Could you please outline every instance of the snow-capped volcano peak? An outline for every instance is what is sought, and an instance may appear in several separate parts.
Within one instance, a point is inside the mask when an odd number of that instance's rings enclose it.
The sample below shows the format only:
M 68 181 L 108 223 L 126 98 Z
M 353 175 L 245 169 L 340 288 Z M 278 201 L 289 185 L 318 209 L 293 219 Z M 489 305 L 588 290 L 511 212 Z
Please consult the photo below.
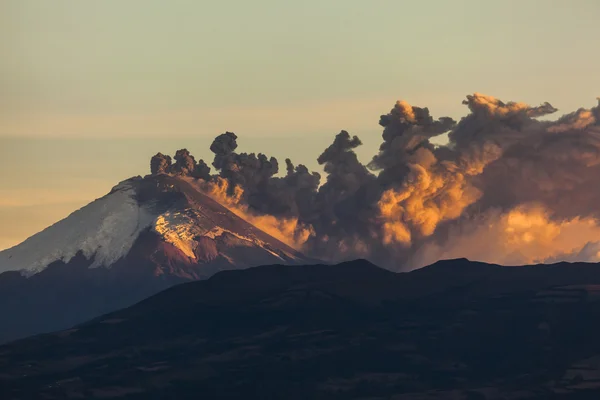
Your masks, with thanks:
M 247 266 L 263 263 L 271 256 L 273 262 L 288 262 L 303 258 L 299 253 L 251 225 L 199 191 L 183 179 L 164 175 L 129 179 L 114 187 L 109 194 L 91 203 L 14 247 L 0 252 L 0 273 L 6 271 L 19 271 L 28 276 L 38 273 L 56 261 L 67 264 L 79 253 L 90 262 L 89 267 L 110 267 L 127 256 L 140 238 L 149 235 L 156 235 L 163 246 L 169 246 L 171 253 L 175 252 L 185 263 L 194 264 L 216 261 L 224 267 Z M 256 251 L 256 262 L 246 256 L 249 247 Z M 157 249 L 146 249 L 145 257 L 151 258 Z M 245 252 L 243 259 L 236 260 L 235 253 Z
M 202 192 L 188 177 L 155 174 L 144 178 L 138 177 L 127 180 L 114 187 L 106 196 L 96 200 L 65 218 L 14 247 L 0 252 L 0 320 L 4 328 L 0 332 L 0 342 L 38 333 L 64 329 L 85 320 L 132 304 L 176 284 L 209 277 L 222 270 L 246 268 L 266 264 L 306 264 L 315 262 L 247 222 Z

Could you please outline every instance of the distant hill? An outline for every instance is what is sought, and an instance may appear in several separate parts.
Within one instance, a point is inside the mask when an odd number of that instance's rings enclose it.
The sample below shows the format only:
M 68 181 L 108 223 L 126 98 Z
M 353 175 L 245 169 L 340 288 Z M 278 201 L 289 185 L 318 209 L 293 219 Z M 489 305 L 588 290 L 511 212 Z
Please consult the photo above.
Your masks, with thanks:
M 600 266 L 595 264 L 562 264 L 516 267 L 502 267 L 460 259 L 445 261 L 408 273 L 395 274 L 362 260 L 333 265 L 293 266 L 273 265 L 219 273 L 207 280 L 177 285 L 128 308 L 99 317 L 71 329 L 21 340 L 0 347 L 0 398 L 13 399 L 119 398 L 124 399 L 432 399 L 599 399 L 600 392 Z

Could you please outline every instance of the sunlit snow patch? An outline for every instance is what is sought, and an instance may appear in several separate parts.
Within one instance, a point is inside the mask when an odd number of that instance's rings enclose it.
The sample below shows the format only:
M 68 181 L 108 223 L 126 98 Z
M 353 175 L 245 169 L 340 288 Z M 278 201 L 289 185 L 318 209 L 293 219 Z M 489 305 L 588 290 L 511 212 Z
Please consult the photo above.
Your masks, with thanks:
M 80 250 L 87 259 L 95 258 L 92 267 L 104 265 L 109 266 L 127 254 L 142 230 L 150 226 L 155 217 L 150 211 L 140 207 L 134 196 L 136 191 L 129 182 L 125 181 L 118 185 L 107 195 L 74 212 L 67 217 L 33 236 L 16 246 L 0 252 L 0 271 L 19 270 L 26 275 L 32 275 L 42 270 L 52 262 L 60 260 L 68 263 Z
M 158 216 L 153 224 L 153 231 L 160 235 L 162 240 L 173 245 L 191 259 L 197 259 L 194 251 L 197 245 L 196 239 L 200 237 L 206 237 L 212 239 L 216 239 L 227 233 L 250 246 L 258 247 L 281 259 L 281 256 L 269 249 L 264 242 L 253 236 L 247 237 L 215 225 L 210 219 L 205 217 L 201 211 L 189 208 L 181 211 L 166 212 Z

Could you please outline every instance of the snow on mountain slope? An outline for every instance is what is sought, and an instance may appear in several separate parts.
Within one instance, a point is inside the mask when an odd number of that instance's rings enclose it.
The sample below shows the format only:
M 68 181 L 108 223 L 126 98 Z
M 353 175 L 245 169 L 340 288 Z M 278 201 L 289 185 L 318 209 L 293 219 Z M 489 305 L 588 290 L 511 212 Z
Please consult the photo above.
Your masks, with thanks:
M 118 261 L 125 258 L 143 232 L 158 236 L 159 240 L 172 246 L 179 255 L 171 254 L 189 265 L 209 263 L 219 255 L 232 267 L 245 267 L 267 262 L 266 254 L 271 262 L 309 262 L 300 253 L 257 228 L 233 213 L 184 179 L 170 176 L 150 176 L 145 178 L 137 177 L 122 182 L 109 193 L 14 247 L 0 252 L 0 273 L 7 271 L 19 271 L 26 276 L 35 275 L 57 260 L 67 263 L 80 252 L 88 260 L 92 260 L 90 267 L 110 267 Z M 157 248 L 146 248 L 142 257 L 152 257 Z M 244 255 L 234 249 L 253 248 L 252 252 Z
M 156 217 L 151 211 L 140 206 L 134 197 L 135 191 L 131 181 L 124 181 L 113 188 L 110 194 L 98 199 L 44 230 L 34 235 L 15 247 L 0 252 L 0 273 L 12 270 L 21 270 L 26 276 L 39 272 L 52 262 L 60 260 L 68 263 L 80 250 L 87 259 L 94 257 L 93 267 L 111 264 L 126 255 L 141 232 L 152 224 Z
M 257 247 L 262 249 L 281 260 L 285 260 L 280 255 L 268 248 L 268 245 L 253 235 L 245 236 L 233 231 L 224 228 L 220 226 L 216 226 L 212 220 L 200 210 L 190 208 L 182 211 L 168 211 L 158 216 L 154 222 L 152 227 L 154 232 L 160 235 L 164 241 L 173 245 L 191 259 L 197 259 L 195 252 L 198 243 L 197 239 L 200 237 L 205 237 L 213 240 L 227 234 L 238 239 L 237 245 L 244 245 Z M 289 258 L 293 256 L 288 254 Z

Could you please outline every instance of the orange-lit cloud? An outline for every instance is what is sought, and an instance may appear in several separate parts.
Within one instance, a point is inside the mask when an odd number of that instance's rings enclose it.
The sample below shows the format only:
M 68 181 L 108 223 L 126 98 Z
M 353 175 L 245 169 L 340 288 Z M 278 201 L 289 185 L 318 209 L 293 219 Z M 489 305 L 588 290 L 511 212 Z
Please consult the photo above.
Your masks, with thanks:
M 234 195 L 228 195 L 228 190 L 229 184 L 227 180 L 218 177 L 214 182 L 204 182 L 200 186 L 205 193 L 226 207 L 235 214 L 260 229 L 283 242 L 296 249 L 300 250 L 312 232 L 310 227 L 303 226 L 298 223 L 298 219 L 294 218 L 278 218 L 268 215 L 256 215 L 249 211 L 248 206 L 243 204 L 241 200 L 243 193 L 243 189 L 238 186 L 234 187 Z
M 485 215 L 462 223 L 452 229 L 447 241 L 442 244 L 430 243 L 419 249 L 412 262 L 411 268 L 423 266 L 441 259 L 464 257 L 476 260 L 507 265 L 521 265 L 563 260 L 568 260 L 580 253 L 588 243 L 600 242 L 600 221 L 594 218 L 588 217 L 557 221 L 553 220 L 550 212 L 542 206 L 535 204 L 526 204 L 504 213 L 494 210 Z M 593 254 L 588 253 L 587 261 L 600 261 L 600 248 Z
M 476 201 L 480 195 L 479 191 L 468 184 L 463 174 L 459 172 L 450 172 L 442 166 L 441 170 L 435 171 L 418 164 L 409 164 L 410 171 L 401 188 L 388 190 L 384 192 L 378 203 L 380 216 L 383 220 L 383 241 L 386 245 L 397 243 L 404 245 L 410 245 L 414 234 L 420 237 L 431 236 L 441 221 L 456 219 L 460 216 L 465 208 Z

